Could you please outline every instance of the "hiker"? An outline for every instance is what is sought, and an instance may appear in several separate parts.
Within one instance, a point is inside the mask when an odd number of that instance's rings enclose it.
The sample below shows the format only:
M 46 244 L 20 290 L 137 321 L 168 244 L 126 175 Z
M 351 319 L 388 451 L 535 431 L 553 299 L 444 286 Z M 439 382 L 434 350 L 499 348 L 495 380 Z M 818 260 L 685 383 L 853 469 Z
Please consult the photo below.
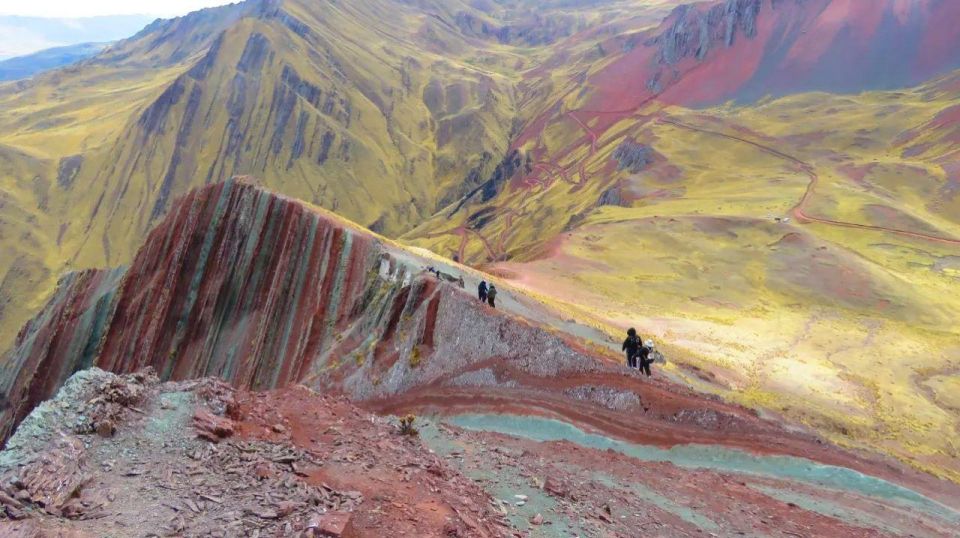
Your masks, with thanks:
M 478 296 L 480 301 L 484 303 L 487 302 L 487 298 L 488 290 L 486 281 L 481 281 L 478 287 Z
M 637 358 L 641 355 L 642 339 L 637 334 L 636 330 L 634 328 L 630 328 L 627 332 L 627 337 L 623 343 L 622 350 L 626 352 L 628 368 L 635 369 L 638 367 Z
M 648 340 L 640 346 L 638 360 L 638 366 L 642 373 L 649 377 L 652 376 L 650 366 L 654 361 L 653 354 L 653 340 Z
M 497 290 L 495 285 L 491 284 L 487 292 L 487 298 L 489 306 L 495 308 L 495 299 L 497 294 Z
M 650 365 L 656 363 L 661 364 L 665 364 L 665 358 L 662 353 L 657 350 L 653 340 L 646 340 L 644 343 L 644 347 L 647 351 L 646 369 L 645 370 L 647 375 L 650 376 Z

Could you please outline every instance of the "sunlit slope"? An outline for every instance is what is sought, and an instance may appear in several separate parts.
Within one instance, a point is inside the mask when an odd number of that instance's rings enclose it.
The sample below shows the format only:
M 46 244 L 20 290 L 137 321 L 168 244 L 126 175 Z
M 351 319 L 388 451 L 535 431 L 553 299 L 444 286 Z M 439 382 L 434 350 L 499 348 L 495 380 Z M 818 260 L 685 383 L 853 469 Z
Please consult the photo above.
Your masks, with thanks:
M 781 412 L 823 430 L 841 442 L 888 451 L 932 472 L 960 480 L 960 440 L 952 391 L 960 374 L 960 329 L 960 227 L 956 170 L 951 168 L 956 125 L 945 122 L 960 97 L 954 77 L 909 90 L 844 96 L 805 94 L 752 106 L 693 111 L 676 107 L 665 108 L 634 126 L 629 139 L 651 148 L 651 162 L 637 173 L 617 172 L 617 161 L 606 153 L 586 162 L 586 170 L 606 175 L 618 194 L 597 205 L 596 190 L 557 182 L 552 188 L 535 187 L 531 198 L 545 204 L 561 200 L 552 210 L 574 220 L 560 235 L 545 226 L 552 208 L 538 206 L 532 219 L 514 220 L 510 229 L 497 219 L 476 233 L 489 233 L 488 244 L 520 237 L 533 246 L 540 231 L 552 239 L 492 268 L 521 285 L 554 297 L 606 324 L 615 335 L 630 324 L 668 346 L 669 355 L 685 364 L 672 370 L 741 402 Z M 440 251 L 460 248 L 459 241 L 437 237 L 421 243 Z M 586 211 L 570 212 L 578 196 Z
M 109 151 L 124 125 L 140 105 L 158 92 L 176 76 L 176 71 L 160 69 L 144 73 L 134 69 L 93 66 L 79 70 L 60 71 L 31 82 L 0 86 L 0 192 L 3 198 L 0 207 L 0 304 L 0 348 L 7 344 L 25 320 L 40 306 L 62 272 L 66 261 L 79 247 L 77 228 L 84 227 L 85 208 L 78 206 L 74 197 L 79 185 L 81 167 Z M 67 78 L 71 79 L 69 85 L 59 86 Z
M 479 72 L 415 50 L 400 30 L 394 35 L 379 33 L 364 40 L 355 38 L 366 30 L 359 22 L 370 16 L 351 13 L 352 5 L 335 4 L 321 14 L 292 3 L 282 11 L 244 18 L 219 37 L 204 56 L 178 77 L 126 127 L 115 148 L 82 178 L 97 186 L 80 205 L 92 209 L 81 235 L 104 244 L 106 253 L 79 251 L 75 263 L 89 265 L 111 257 L 110 245 L 119 245 L 122 253 L 166 210 L 172 196 L 189 188 L 241 173 L 255 175 L 271 188 L 335 210 L 380 231 L 395 232 L 433 212 L 439 198 L 461 188 L 462 176 L 480 161 L 482 153 L 462 151 L 466 146 L 498 152 L 505 148 L 512 103 L 506 83 L 497 76 Z M 432 73 L 444 73 L 443 85 L 431 85 Z M 411 21 L 396 20 L 396 27 L 417 28 Z M 462 128 L 451 128 L 450 123 L 463 123 Z

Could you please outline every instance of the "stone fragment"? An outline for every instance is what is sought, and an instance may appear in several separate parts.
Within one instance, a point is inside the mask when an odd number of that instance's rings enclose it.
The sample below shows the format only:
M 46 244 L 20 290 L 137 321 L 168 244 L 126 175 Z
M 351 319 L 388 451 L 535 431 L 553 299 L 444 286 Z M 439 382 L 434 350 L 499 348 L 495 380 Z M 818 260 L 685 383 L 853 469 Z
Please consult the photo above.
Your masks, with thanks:
M 264 463 L 258 463 L 254 468 L 254 474 L 257 478 L 262 479 L 266 479 L 272 477 L 275 473 L 268 464 Z
M 97 422 L 95 426 L 96 432 L 100 436 L 105 438 L 112 437 L 115 431 L 115 427 L 113 421 L 109 420 L 102 420 Z
M 282 501 L 276 504 L 276 511 L 279 517 L 285 517 L 293 512 L 302 506 L 302 503 L 297 502 L 293 501 Z
M 216 443 L 225 438 L 232 436 L 234 432 L 234 423 L 230 419 L 219 417 L 204 409 L 200 409 L 194 414 L 193 421 L 194 428 L 197 430 L 198 437 Z
M 569 489 L 560 481 L 552 477 L 547 477 L 544 482 L 543 489 L 550 494 L 556 497 L 565 498 L 569 496 Z
M 246 509 L 247 513 L 255 516 L 262 519 L 277 519 L 279 516 L 278 512 L 272 509 L 260 507 L 254 507 Z
M 333 511 L 318 515 L 311 519 L 308 528 L 315 530 L 315 536 L 330 538 L 342 538 L 346 536 L 346 532 L 350 521 L 351 514 L 347 512 Z

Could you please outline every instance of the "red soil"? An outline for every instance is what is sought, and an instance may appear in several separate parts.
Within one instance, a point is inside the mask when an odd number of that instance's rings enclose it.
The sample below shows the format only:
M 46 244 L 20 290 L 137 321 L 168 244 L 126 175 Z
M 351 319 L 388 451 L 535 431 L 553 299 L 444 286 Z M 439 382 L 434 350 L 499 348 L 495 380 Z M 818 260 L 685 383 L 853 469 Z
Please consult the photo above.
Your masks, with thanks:
M 344 399 L 319 395 L 303 387 L 296 387 L 264 393 L 241 392 L 237 395 L 240 417 L 237 435 L 243 438 L 279 442 L 286 442 L 324 459 L 323 466 L 305 470 L 307 483 L 318 486 L 327 485 L 337 490 L 353 490 L 361 492 L 365 500 L 351 515 L 349 538 L 380 538 L 384 536 L 468 536 L 485 537 L 500 536 L 503 531 L 498 514 L 492 511 L 489 498 L 479 487 L 463 477 L 456 475 L 437 457 L 427 453 L 416 439 L 401 436 L 383 421 L 366 415 Z

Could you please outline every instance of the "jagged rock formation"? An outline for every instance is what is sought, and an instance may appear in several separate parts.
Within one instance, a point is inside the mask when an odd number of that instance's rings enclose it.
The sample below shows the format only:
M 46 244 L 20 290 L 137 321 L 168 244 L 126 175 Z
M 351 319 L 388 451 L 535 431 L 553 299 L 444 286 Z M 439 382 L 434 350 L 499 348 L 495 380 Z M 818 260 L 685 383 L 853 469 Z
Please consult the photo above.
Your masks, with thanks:
M 229 182 L 187 195 L 174 213 L 152 232 L 146 244 L 127 270 L 77 272 L 64 278 L 49 306 L 22 331 L 10 359 L 4 362 L 3 393 L 9 397 L 4 410 L 5 433 L 37 403 L 46 398 L 73 372 L 93 364 L 118 372 L 129 372 L 152 365 L 166 380 L 218 375 L 244 387 L 270 388 L 304 378 L 315 362 L 335 347 L 334 336 L 357 323 L 370 330 L 377 320 L 360 323 L 361 317 L 380 315 L 385 307 L 363 309 L 371 299 L 390 300 L 388 280 L 378 289 L 366 271 L 376 267 L 382 253 L 373 237 L 354 234 L 341 223 L 242 183 Z M 402 273 L 390 275 L 396 281 L 407 277 Z
M 637 173 L 641 171 L 648 165 L 653 162 L 653 150 L 648 146 L 631 141 L 625 140 L 614 150 L 613 157 L 618 163 L 618 170 L 627 170 L 631 173 Z
M 530 161 L 530 156 L 524 156 L 519 150 L 511 150 L 495 168 L 488 179 L 463 197 L 452 211 L 450 216 L 454 215 L 478 194 L 480 203 L 487 202 L 496 197 L 506 183 L 518 173 L 527 173 L 531 172 Z
M 729 47 L 733 45 L 738 33 L 747 38 L 755 37 L 757 20 L 761 5 L 761 0 L 729 0 L 708 6 L 705 12 L 690 4 L 678 6 L 672 15 L 673 22 L 666 31 L 648 43 L 658 47 L 658 61 L 668 65 L 673 65 L 685 58 L 694 57 L 699 60 L 703 60 L 714 46 L 720 44 Z

